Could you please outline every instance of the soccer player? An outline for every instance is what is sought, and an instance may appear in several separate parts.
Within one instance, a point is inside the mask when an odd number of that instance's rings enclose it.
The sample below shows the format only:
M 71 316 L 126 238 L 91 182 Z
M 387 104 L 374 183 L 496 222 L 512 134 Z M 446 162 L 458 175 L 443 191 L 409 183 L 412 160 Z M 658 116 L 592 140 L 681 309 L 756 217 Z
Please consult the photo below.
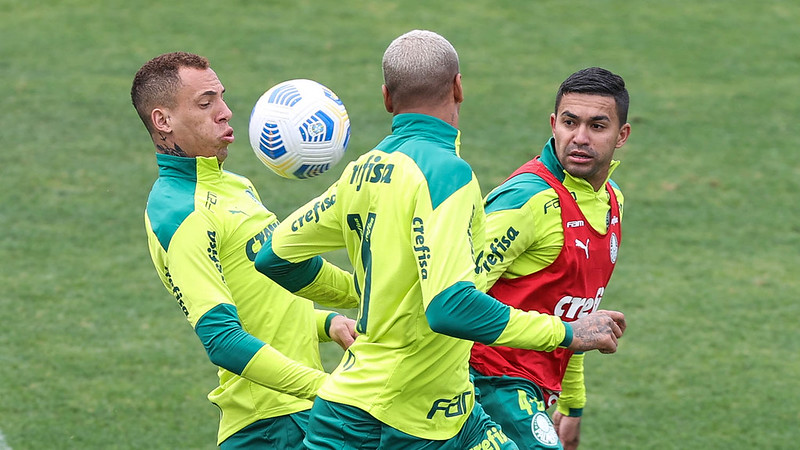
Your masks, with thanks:
M 383 99 L 386 110 L 393 114 L 392 133 L 371 150 L 346 167 L 341 177 L 324 193 L 287 217 L 273 232 L 256 257 L 256 267 L 292 292 L 319 284 L 320 253 L 345 247 L 354 268 L 359 299 L 358 337 L 320 391 L 312 409 L 306 444 L 312 449 L 425 448 L 429 449 L 516 448 L 477 403 L 467 369 L 471 341 L 551 351 L 561 345 L 578 351 L 598 348 L 612 353 L 624 326 L 624 316 L 617 312 L 598 312 L 570 325 L 553 316 L 515 310 L 483 294 L 484 278 L 476 268 L 475 250 L 480 251 L 484 238 L 484 217 L 480 187 L 469 165 L 460 156 L 459 108 L 464 96 L 456 51 L 444 37 L 429 31 L 415 30 L 394 39 L 383 55 Z
M 150 254 L 161 281 L 177 302 L 215 365 L 219 366 L 219 385 L 207 397 L 221 409 L 217 443 L 224 449 L 258 446 L 266 448 L 300 449 L 312 400 L 328 375 L 322 370 L 318 342 L 334 340 L 345 348 L 354 341 L 354 321 L 330 311 L 315 310 L 311 301 L 291 294 L 255 270 L 253 262 L 258 251 L 278 223 L 276 216 L 265 208 L 250 180 L 222 169 L 229 145 L 235 140 L 229 121 L 232 113 L 223 99 L 224 87 L 203 56 L 180 52 L 161 55 L 144 64 L 135 76 L 131 90 L 132 102 L 155 144 L 159 175 L 148 197 L 145 218 Z M 328 303 L 332 306 L 355 307 L 358 300 L 348 274 L 331 267 L 323 275 L 340 291 L 329 290 Z
M 592 67 L 574 73 L 561 84 L 550 119 L 553 136 L 546 144 L 541 154 L 521 167 L 485 198 L 487 248 L 477 264 L 488 274 L 491 296 L 515 308 L 555 315 L 567 323 L 597 310 L 616 263 L 620 241 L 623 195 L 609 177 L 619 163 L 612 159 L 616 150 L 626 144 L 631 128 L 627 121 L 629 97 L 622 78 L 602 68 Z M 577 449 L 581 416 L 586 400 L 583 372 L 583 353 L 561 348 L 546 352 L 487 346 L 476 342 L 470 361 L 479 398 L 484 408 L 523 449 L 554 448 L 553 443 L 541 441 L 542 430 L 552 426 L 545 410 L 558 400 L 554 418 L 558 434 L 566 449 Z

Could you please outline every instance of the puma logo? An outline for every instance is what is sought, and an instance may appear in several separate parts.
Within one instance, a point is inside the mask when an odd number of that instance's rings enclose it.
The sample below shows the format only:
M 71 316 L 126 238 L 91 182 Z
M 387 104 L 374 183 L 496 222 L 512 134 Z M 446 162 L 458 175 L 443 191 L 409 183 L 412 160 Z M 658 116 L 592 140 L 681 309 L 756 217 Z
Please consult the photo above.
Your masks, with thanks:
M 588 247 L 589 243 L 589 239 L 587 237 L 586 243 L 583 242 L 577 239 L 575 239 L 575 245 L 580 248 L 584 250 L 586 255 L 586 258 L 589 259 L 589 251 Z

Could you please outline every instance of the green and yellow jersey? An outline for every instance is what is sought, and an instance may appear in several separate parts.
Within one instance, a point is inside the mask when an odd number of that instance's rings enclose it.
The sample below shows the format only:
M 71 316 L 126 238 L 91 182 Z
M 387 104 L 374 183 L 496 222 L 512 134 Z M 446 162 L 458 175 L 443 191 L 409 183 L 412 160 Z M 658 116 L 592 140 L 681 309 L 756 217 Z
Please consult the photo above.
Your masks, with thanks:
M 441 440 L 451 438 L 458 432 L 474 406 L 474 389 L 469 380 L 468 361 L 472 341 L 546 350 L 571 342 L 571 329 L 555 317 L 514 310 L 484 294 L 485 278 L 476 267 L 476 244 L 480 252 L 484 239 L 485 226 L 480 187 L 469 165 L 459 157 L 460 131 L 434 117 L 417 114 L 395 115 L 390 136 L 346 167 L 340 179 L 320 196 L 290 215 L 274 232 L 256 258 L 256 267 L 293 292 L 301 293 L 316 286 L 325 266 L 317 254 L 345 247 L 355 270 L 355 283 L 361 299 L 356 329 L 361 333 L 318 394 L 323 399 L 360 408 L 391 427 L 420 438 Z
M 314 310 L 313 303 L 290 293 L 255 270 L 253 260 L 278 223 L 277 217 L 263 206 L 255 189 L 246 178 L 224 171 L 216 158 L 188 158 L 157 154 L 159 176 L 149 195 L 145 218 L 150 253 L 157 272 L 167 290 L 171 293 L 205 347 L 211 361 L 219 367 L 219 386 L 207 396 L 222 410 L 218 438 L 219 442 L 254 421 L 309 409 L 316 392 L 328 375 L 322 371 L 318 343 L 329 339 L 326 331 L 334 312 Z M 355 307 L 357 299 L 354 292 L 334 297 L 330 301 L 344 307 Z M 350 282 L 345 273 L 333 275 Z

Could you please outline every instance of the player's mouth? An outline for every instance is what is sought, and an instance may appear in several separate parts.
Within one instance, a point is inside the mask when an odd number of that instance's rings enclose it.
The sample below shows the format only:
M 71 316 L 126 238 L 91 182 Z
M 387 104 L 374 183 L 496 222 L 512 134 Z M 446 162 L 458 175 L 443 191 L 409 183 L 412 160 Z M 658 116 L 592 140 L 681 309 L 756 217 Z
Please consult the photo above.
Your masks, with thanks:
M 234 135 L 234 131 L 232 127 L 228 127 L 228 128 L 225 132 L 222 137 L 222 140 L 227 142 L 229 143 L 233 143 L 235 139 Z
M 575 163 L 585 163 L 593 159 L 593 155 L 589 151 L 578 149 L 573 149 L 568 151 L 567 156 L 569 160 Z

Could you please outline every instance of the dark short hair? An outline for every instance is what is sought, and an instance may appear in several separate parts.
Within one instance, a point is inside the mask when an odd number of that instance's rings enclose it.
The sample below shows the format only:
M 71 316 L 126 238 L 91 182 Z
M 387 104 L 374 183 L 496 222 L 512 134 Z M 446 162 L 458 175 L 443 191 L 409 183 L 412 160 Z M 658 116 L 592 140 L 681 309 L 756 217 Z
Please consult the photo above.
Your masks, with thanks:
M 160 106 L 173 107 L 177 92 L 181 85 L 179 69 L 187 67 L 202 70 L 209 69 L 209 63 L 206 58 L 195 54 L 183 52 L 173 52 L 160 55 L 150 60 L 139 69 L 134 78 L 131 90 L 131 99 L 134 107 L 149 132 L 153 132 L 150 116 L 153 109 Z
M 616 104 L 617 114 L 620 121 L 620 126 L 627 123 L 627 119 L 629 103 L 629 95 L 622 77 L 600 67 L 590 67 L 576 72 L 571 75 L 561 84 L 555 99 L 555 113 L 558 114 L 558 110 L 562 97 L 566 94 L 572 93 L 589 94 L 613 97 Z

